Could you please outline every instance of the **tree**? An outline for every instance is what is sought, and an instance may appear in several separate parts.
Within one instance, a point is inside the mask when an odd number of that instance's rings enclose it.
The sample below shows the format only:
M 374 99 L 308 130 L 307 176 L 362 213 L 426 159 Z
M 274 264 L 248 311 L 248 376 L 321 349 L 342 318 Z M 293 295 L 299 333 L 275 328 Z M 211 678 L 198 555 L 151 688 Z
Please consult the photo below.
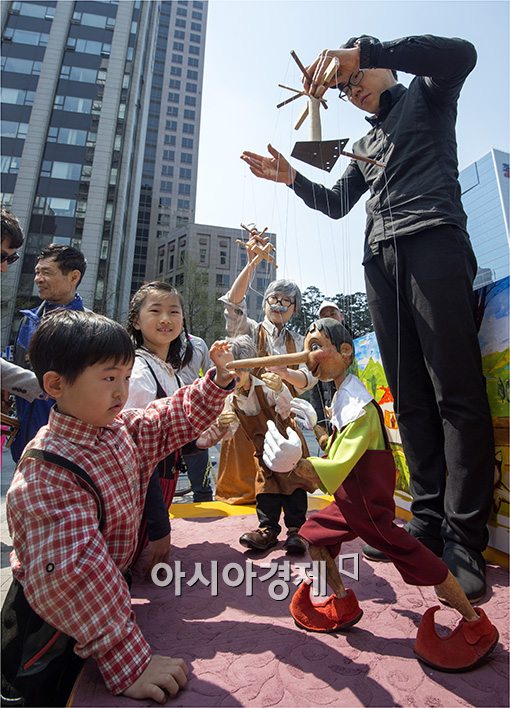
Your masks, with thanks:
M 349 295 L 337 294 L 333 296 L 324 296 L 316 286 L 308 286 L 302 294 L 302 303 L 301 312 L 293 319 L 292 324 L 301 334 L 305 334 L 310 324 L 317 319 L 319 307 L 324 300 L 329 300 L 336 303 L 345 316 L 345 323 L 351 330 L 354 337 L 359 337 L 373 330 L 373 326 L 367 303 L 367 299 L 365 293 L 357 292 Z
M 209 273 L 207 269 L 199 267 L 193 260 L 187 259 L 185 263 L 182 285 L 175 285 L 181 293 L 184 300 L 184 307 L 186 315 L 186 323 L 189 332 L 204 339 L 210 345 L 213 341 L 225 337 L 225 328 L 222 303 L 218 302 L 218 298 L 222 293 L 209 294 Z

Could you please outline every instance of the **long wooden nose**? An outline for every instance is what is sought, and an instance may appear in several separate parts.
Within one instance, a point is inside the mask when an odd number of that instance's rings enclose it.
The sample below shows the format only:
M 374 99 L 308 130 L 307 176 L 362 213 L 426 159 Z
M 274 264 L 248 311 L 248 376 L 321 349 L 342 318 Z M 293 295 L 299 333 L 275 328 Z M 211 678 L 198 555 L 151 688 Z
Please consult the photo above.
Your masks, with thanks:
M 307 363 L 309 352 L 305 351 L 280 355 L 266 356 L 248 359 L 235 360 L 226 364 L 226 368 L 231 370 L 275 366 L 290 366 L 302 363 Z

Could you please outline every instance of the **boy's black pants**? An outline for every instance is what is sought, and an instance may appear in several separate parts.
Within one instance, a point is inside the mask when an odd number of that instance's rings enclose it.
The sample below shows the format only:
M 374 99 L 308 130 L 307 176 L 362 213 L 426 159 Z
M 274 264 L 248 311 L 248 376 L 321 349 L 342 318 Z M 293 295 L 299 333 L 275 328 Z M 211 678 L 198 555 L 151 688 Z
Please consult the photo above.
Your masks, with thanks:
M 273 529 L 279 533 L 282 529 L 279 523 L 282 507 L 284 514 L 284 522 L 287 529 L 292 528 L 300 528 L 306 519 L 307 505 L 307 492 L 303 489 L 296 489 L 291 495 L 281 494 L 272 494 L 264 493 L 256 495 L 256 510 L 260 527 Z
M 380 243 L 380 253 L 364 264 L 368 303 L 385 371 L 394 399 L 399 428 L 410 473 L 413 525 L 418 530 L 482 552 L 488 540 L 487 523 L 491 506 L 494 465 L 494 436 L 482 368 L 472 285 L 477 269 L 476 260 L 467 235 L 460 229 L 446 225 Z

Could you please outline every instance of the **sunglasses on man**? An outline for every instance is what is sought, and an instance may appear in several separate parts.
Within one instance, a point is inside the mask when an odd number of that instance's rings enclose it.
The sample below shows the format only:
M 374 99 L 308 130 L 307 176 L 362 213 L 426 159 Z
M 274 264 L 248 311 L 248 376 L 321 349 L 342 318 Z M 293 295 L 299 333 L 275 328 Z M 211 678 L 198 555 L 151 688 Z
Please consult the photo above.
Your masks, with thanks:
M 4 263 L 5 262 L 10 265 L 17 261 L 20 257 L 18 253 L 10 254 L 7 253 L 2 251 L 1 253 L 0 262 Z

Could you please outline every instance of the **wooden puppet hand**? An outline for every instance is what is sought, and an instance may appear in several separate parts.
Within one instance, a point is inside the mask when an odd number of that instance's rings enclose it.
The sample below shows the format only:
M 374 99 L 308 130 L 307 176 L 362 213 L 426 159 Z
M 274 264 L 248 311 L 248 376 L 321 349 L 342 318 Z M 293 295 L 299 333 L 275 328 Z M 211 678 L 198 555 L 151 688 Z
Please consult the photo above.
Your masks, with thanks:
M 272 157 L 262 156 L 252 152 L 244 151 L 240 158 L 247 163 L 251 171 L 255 176 L 273 181 L 290 185 L 294 182 L 296 175 L 296 170 L 293 169 L 284 157 L 269 144 L 267 148 Z
M 260 377 L 261 379 L 269 388 L 279 394 L 283 389 L 283 383 L 281 378 L 275 373 L 270 371 L 263 373 Z
M 306 93 L 316 98 L 322 97 L 326 90 L 331 87 L 335 87 L 339 84 L 345 84 L 353 74 L 359 70 L 359 48 L 355 47 L 350 49 L 323 50 L 311 65 L 306 68 L 307 74 L 311 81 L 303 76 L 303 86 Z M 338 62 L 338 68 L 333 74 L 330 81 L 324 79 L 333 58 Z
M 268 420 L 268 428 L 264 440 L 264 445 L 263 460 L 269 469 L 275 472 L 283 473 L 291 471 L 297 464 L 302 456 L 302 446 L 300 438 L 294 430 L 289 427 L 286 430 L 287 438 L 280 434 L 275 424 L 272 420 Z
M 228 428 L 229 426 L 237 420 L 237 414 L 233 411 L 225 411 L 220 413 L 217 419 L 217 422 L 220 427 Z
M 149 541 L 150 555 L 145 569 L 145 573 L 150 575 L 152 569 L 156 564 L 166 562 L 169 553 L 171 549 L 171 535 L 170 533 L 162 538 L 154 541 Z
M 148 698 L 162 704 L 166 701 L 167 695 L 174 696 L 186 685 L 188 669 L 183 659 L 157 655 L 152 655 L 149 663 L 142 673 L 122 694 L 134 699 L 142 700 Z
M 251 233 L 249 240 L 246 242 L 245 246 L 247 254 L 248 262 L 251 263 L 256 259 L 258 255 L 256 247 L 263 247 L 269 242 L 269 237 L 262 236 L 254 229 Z
M 231 350 L 231 345 L 225 340 L 218 340 L 211 345 L 210 352 L 209 351 L 211 360 L 216 368 L 215 383 L 222 388 L 226 388 L 235 377 L 235 372 L 227 370 L 226 364 L 234 360 Z

